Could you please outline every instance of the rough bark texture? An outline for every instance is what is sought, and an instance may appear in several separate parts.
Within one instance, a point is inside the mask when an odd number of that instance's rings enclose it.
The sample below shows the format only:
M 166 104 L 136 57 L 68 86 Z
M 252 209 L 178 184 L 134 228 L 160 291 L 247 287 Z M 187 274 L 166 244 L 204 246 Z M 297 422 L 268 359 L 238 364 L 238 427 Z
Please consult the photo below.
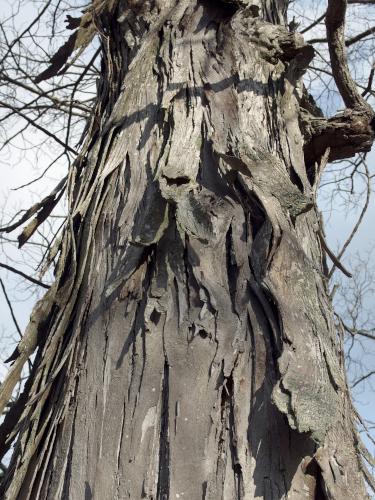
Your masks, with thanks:
M 324 273 L 324 257 L 318 235 L 320 224 L 314 201 L 314 175 L 308 174 L 304 158 L 304 139 L 300 127 L 301 76 L 313 53 L 298 35 L 286 31 L 284 17 L 287 1 L 272 0 L 246 7 L 246 2 L 151 0 L 147 2 L 107 2 L 96 19 L 105 49 L 102 78 L 98 85 L 99 100 L 88 128 L 84 148 L 70 175 L 68 189 L 70 212 L 61 247 L 56 282 L 44 298 L 43 322 L 34 315 L 40 345 L 28 397 L 18 428 L 19 437 L 8 475 L 3 484 L 3 498 L 10 499 L 231 499 L 357 499 L 365 497 L 339 340 L 336 336 Z

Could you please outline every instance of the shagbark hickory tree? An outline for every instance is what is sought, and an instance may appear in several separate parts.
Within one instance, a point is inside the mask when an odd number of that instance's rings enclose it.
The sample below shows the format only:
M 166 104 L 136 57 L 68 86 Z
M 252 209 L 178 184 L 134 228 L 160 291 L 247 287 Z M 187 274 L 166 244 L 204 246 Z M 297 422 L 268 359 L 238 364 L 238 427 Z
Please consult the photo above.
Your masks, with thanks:
M 2 408 L 9 398 L 25 361 L 36 350 L 34 365 L 21 397 L 4 419 L 7 441 L 17 441 L 2 489 L 2 499 L 226 499 L 354 499 L 365 498 L 364 471 L 343 362 L 343 352 L 334 325 L 325 267 L 326 244 L 316 203 L 316 187 L 326 162 L 370 149 L 373 137 L 373 112 L 359 94 L 348 72 L 343 35 L 346 2 L 331 1 L 325 14 L 333 77 L 348 109 L 328 120 L 322 115 L 300 81 L 315 52 L 300 35 L 287 29 L 287 0 L 232 1 L 186 0 L 94 0 L 80 19 L 68 20 L 74 32 L 40 79 L 54 76 L 74 50 L 87 44 L 95 33 L 101 38 L 103 57 L 96 103 L 85 132 L 85 140 L 66 182 L 22 219 L 38 214 L 20 236 L 26 240 L 66 187 L 70 211 L 61 241 L 55 282 L 36 306 L 23 338 L 12 357 L 13 364 L 0 392 Z

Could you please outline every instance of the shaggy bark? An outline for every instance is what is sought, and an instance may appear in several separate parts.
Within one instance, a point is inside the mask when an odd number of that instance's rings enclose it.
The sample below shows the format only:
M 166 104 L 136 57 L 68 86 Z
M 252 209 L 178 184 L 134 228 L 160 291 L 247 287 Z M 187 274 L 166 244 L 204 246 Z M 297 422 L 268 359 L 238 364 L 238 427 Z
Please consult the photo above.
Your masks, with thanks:
M 60 249 L 56 281 L 35 311 L 29 329 L 38 351 L 23 413 L 10 439 L 19 434 L 11 465 L 2 486 L 5 499 L 126 499 L 271 499 L 365 498 L 351 403 L 346 384 L 340 340 L 336 335 L 324 271 L 320 221 L 314 200 L 317 177 L 310 170 L 332 144 L 328 141 L 319 151 L 308 146 L 316 134 L 301 134 L 302 75 L 314 52 L 300 37 L 285 28 L 286 0 L 265 0 L 257 7 L 247 2 L 151 0 L 147 2 L 98 2 L 95 21 L 105 52 L 97 102 L 81 153 L 68 179 L 69 217 Z M 31 343 L 14 362 L 29 355 Z

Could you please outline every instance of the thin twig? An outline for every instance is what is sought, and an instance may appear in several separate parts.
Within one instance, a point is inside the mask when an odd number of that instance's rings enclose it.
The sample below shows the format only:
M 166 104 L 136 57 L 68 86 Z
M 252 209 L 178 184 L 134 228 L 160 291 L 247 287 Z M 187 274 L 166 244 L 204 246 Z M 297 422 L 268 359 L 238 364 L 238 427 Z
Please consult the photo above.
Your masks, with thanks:
M 335 264 L 337 268 L 341 270 L 347 277 L 352 278 L 352 275 L 343 265 L 337 258 L 335 254 L 331 251 L 327 244 L 320 228 L 319 228 L 317 232 L 318 235 L 322 246 L 330 258 Z
M 375 370 L 374 370 L 370 372 L 369 372 L 358 379 L 351 385 L 351 389 L 355 388 L 358 385 L 362 382 L 370 377 L 375 374 Z
M 12 319 L 20 338 L 22 338 L 22 332 L 20 327 L 15 316 L 12 305 L 9 298 L 4 284 L 2 279 L 0 277 L 0 285 L 1 287 L 11 315 Z
M 0 284 L 2 289 L 8 306 L 10 311 L 11 316 L 15 326 L 21 340 L 23 337 L 23 335 L 20 327 L 15 316 L 12 305 L 9 298 L 4 284 L 1 278 L 0 279 Z M 30 372 L 31 372 L 33 366 L 31 361 L 29 358 L 27 361 Z
M 54 134 L 45 128 L 40 125 L 34 120 L 18 109 L 14 107 L 7 103 L 0 102 L 0 106 L 11 109 L 12 111 L 20 116 L 33 126 L 45 134 L 49 137 L 53 139 L 59 144 L 66 150 L 74 154 L 74 155 L 78 155 L 78 152 L 72 148 L 72 147 L 65 143 Z
M 314 27 L 322 21 L 325 17 L 326 13 L 324 11 L 324 14 L 323 14 L 312 23 L 308 26 L 299 32 L 302 34 L 306 33 L 308 31 Z
M 367 182 L 367 186 L 366 199 L 364 206 L 356 223 L 354 227 L 349 236 L 343 245 L 337 256 L 337 261 L 340 261 L 347 248 L 353 239 L 359 228 L 363 220 L 368 208 L 370 200 L 371 192 L 371 187 L 370 176 L 366 162 L 362 160 L 365 169 Z M 334 262 L 332 267 L 328 274 L 328 278 L 331 278 L 337 266 L 335 262 Z
M 0 267 L 10 271 L 21 276 L 32 283 L 42 287 L 46 289 L 50 289 L 50 286 L 20 271 L 11 266 L 1 263 L 0 262 Z

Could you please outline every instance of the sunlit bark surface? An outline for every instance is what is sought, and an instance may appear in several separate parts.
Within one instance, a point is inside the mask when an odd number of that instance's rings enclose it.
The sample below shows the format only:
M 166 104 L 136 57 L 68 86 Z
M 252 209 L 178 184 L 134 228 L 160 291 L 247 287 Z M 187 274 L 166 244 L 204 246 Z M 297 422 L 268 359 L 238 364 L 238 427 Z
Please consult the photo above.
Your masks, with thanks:
M 346 388 L 340 343 L 335 331 L 324 271 L 324 258 L 317 233 L 321 230 L 314 198 L 314 173 L 305 166 L 300 119 L 301 77 L 313 54 L 298 35 L 287 32 L 284 16 L 287 1 L 275 0 L 243 9 L 230 2 L 155 0 L 146 2 L 108 2 L 108 9 L 97 18 L 106 53 L 98 88 L 99 96 L 80 156 L 69 176 L 69 218 L 62 243 L 56 282 L 43 301 L 48 311 L 39 329 L 44 339 L 38 353 L 29 398 L 20 423 L 20 435 L 2 494 L 8 499 L 179 499 L 194 500 L 365 498 L 356 450 L 351 407 Z

